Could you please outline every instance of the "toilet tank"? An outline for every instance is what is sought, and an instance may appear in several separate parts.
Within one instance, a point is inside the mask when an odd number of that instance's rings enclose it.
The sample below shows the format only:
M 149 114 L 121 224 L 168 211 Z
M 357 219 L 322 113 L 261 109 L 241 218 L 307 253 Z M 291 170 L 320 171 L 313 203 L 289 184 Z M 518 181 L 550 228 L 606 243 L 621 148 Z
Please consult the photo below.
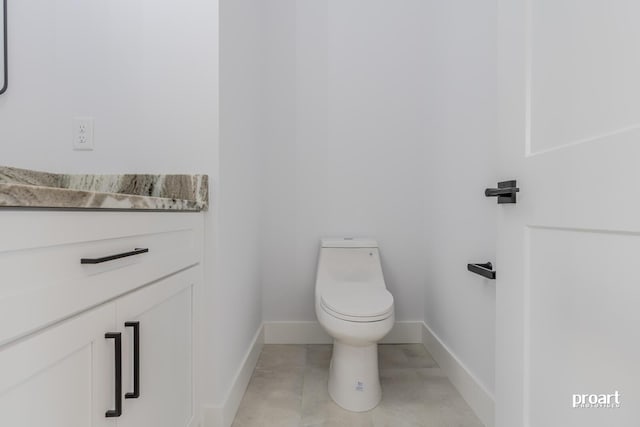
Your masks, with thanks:
M 369 282 L 373 286 L 385 286 L 377 242 L 369 239 L 322 239 L 318 264 L 317 281 L 317 286 L 336 285 L 346 282 Z

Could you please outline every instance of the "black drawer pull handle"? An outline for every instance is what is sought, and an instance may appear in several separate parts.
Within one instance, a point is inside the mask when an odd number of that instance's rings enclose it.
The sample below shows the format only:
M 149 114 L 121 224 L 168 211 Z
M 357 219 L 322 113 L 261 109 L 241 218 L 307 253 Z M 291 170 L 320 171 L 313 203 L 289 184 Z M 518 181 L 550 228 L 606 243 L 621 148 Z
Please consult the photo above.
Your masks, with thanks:
M 132 399 L 139 398 L 140 394 L 140 325 L 139 321 L 133 322 L 125 322 L 125 327 L 133 327 L 133 371 L 134 375 L 133 379 L 134 383 L 134 391 L 129 393 L 124 394 L 126 399 Z
M 468 264 L 467 269 L 472 272 L 480 275 L 488 279 L 494 280 L 496 277 L 496 271 L 493 270 L 492 262 L 486 262 L 488 263 L 472 264 Z
M 498 188 L 487 188 L 485 191 L 485 197 L 497 197 L 498 204 L 516 203 L 516 193 L 520 191 L 517 187 L 517 180 L 511 180 L 498 183 Z
M 137 248 L 134 250 L 129 252 L 112 255 L 100 258 L 82 258 L 80 262 L 83 264 L 98 264 L 118 259 L 150 252 L 148 248 Z
M 115 409 L 106 411 L 105 416 L 106 418 L 119 417 L 122 415 L 122 356 L 121 337 L 121 333 L 105 333 L 105 339 L 114 339 L 115 376 Z

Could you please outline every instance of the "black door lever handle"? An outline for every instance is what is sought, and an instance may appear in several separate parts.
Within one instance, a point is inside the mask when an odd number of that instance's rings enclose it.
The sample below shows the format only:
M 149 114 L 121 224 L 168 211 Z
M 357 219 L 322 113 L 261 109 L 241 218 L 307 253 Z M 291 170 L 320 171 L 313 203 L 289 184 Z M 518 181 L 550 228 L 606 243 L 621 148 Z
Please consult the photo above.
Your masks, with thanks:
M 508 181 L 498 182 L 498 188 L 487 188 L 485 191 L 485 197 L 498 197 L 498 204 L 516 203 L 516 193 L 521 190 L 515 186 L 517 185 L 516 180 L 512 180 Z
M 493 281 L 496 277 L 496 272 L 493 268 L 492 262 L 486 262 L 488 263 L 468 264 L 467 267 L 468 271 L 470 271 L 474 273 L 482 276 Z

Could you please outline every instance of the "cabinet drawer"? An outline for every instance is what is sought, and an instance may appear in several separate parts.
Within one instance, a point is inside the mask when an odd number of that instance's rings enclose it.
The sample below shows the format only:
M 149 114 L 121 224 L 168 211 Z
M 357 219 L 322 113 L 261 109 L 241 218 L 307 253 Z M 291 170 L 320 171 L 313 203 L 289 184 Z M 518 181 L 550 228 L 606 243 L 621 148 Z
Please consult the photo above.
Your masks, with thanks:
M 202 251 L 203 215 L 195 213 L 100 212 L 81 212 L 1 210 L 0 215 L 0 271 L 0 344 L 145 285 L 178 271 L 201 262 Z M 132 251 L 137 248 L 146 248 L 148 252 L 95 264 L 81 264 L 81 258 L 101 258 Z

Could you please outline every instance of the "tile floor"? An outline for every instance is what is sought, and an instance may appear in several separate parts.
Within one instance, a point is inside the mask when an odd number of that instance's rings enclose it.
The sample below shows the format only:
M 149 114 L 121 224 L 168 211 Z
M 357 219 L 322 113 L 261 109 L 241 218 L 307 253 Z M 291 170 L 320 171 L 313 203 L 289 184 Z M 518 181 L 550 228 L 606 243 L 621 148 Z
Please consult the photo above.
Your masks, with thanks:
M 332 345 L 265 345 L 232 427 L 299 427 L 303 426 L 354 427 L 482 427 L 483 425 L 452 385 L 423 346 L 419 344 L 402 345 L 379 345 L 379 363 L 383 395 L 382 402 L 373 410 L 363 413 L 351 413 L 339 407 L 332 401 L 327 392 L 328 370 Z

